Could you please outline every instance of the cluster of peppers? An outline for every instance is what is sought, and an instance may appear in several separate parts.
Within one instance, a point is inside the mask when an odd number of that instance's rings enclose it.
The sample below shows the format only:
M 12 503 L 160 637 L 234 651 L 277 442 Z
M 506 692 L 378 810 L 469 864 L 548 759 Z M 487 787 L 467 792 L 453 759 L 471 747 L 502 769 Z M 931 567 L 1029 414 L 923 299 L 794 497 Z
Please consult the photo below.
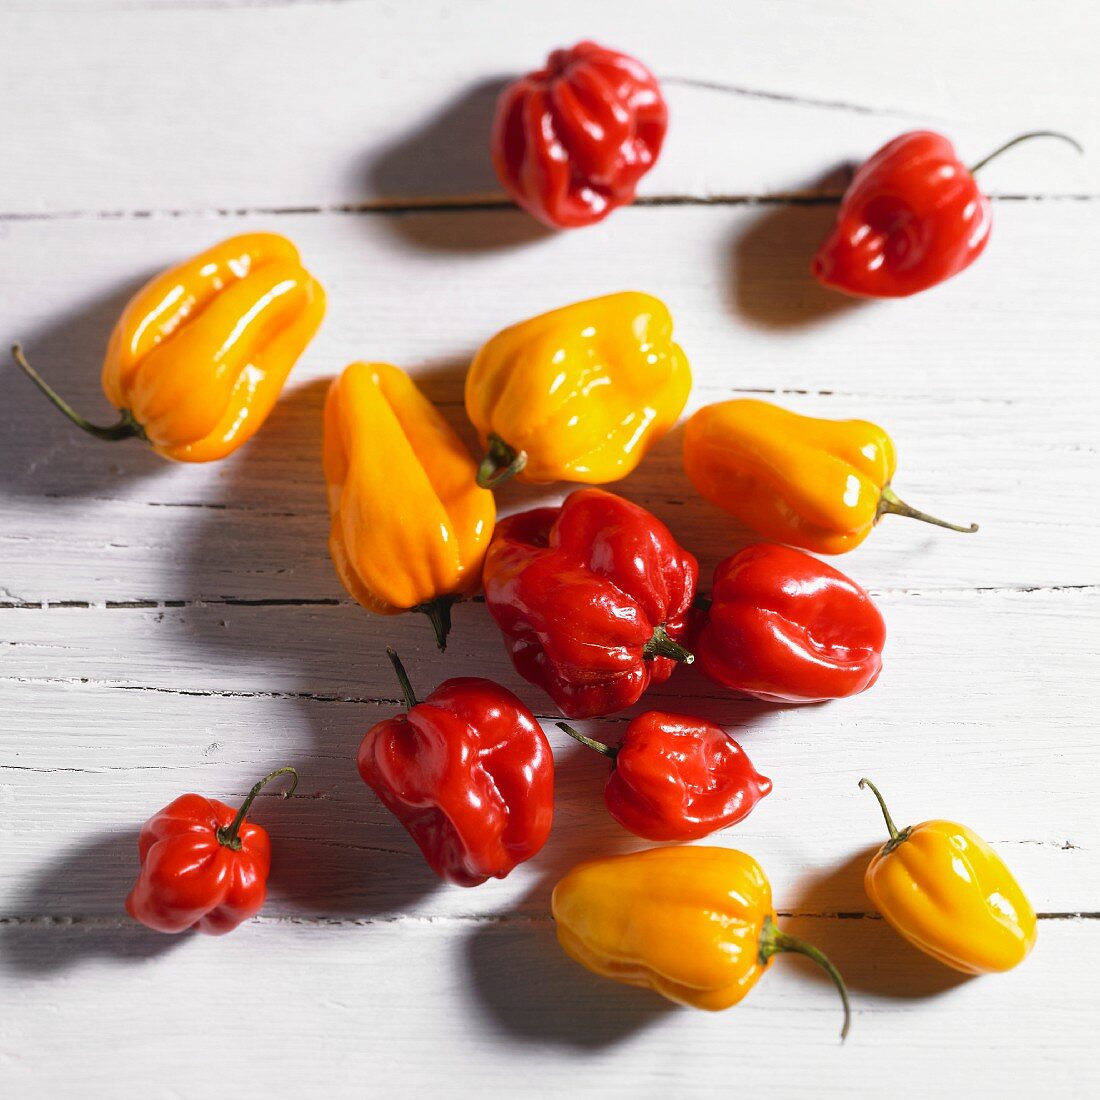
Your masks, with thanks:
M 694 412 L 684 429 L 684 471 L 701 494 L 763 537 L 718 565 L 708 597 L 698 591 L 698 563 L 655 515 L 601 488 L 577 488 L 559 506 L 512 514 L 497 524 L 493 490 L 509 479 L 601 485 L 626 477 L 679 418 L 691 389 L 690 367 L 663 302 L 629 291 L 570 305 L 502 330 L 480 349 L 467 374 L 464 405 L 485 452 L 480 464 L 406 373 L 391 364 L 354 362 L 331 384 L 324 411 L 324 470 L 331 514 L 330 551 L 339 578 L 357 602 L 377 614 L 426 613 L 444 650 L 452 605 L 481 591 L 520 676 L 543 689 L 566 718 L 594 718 L 622 711 L 689 662 L 724 689 L 776 703 L 810 703 L 850 696 L 872 687 L 881 670 L 886 626 L 868 593 L 842 573 L 803 551 L 837 555 L 858 545 L 888 512 L 967 532 L 908 506 L 890 488 L 897 460 L 890 436 L 873 423 L 811 419 L 754 399 L 725 401 Z M 74 423 L 104 440 L 138 436 L 169 459 L 204 462 L 230 454 L 259 428 L 323 317 L 325 296 L 289 241 L 271 233 L 233 237 L 151 281 L 127 307 L 112 334 L 103 372 L 104 391 L 121 413 L 116 425 L 96 427 L 71 409 L 13 349 L 21 366 Z M 408 831 L 440 878 L 466 887 L 504 876 L 542 849 L 552 827 L 554 790 L 552 749 L 533 714 L 515 694 L 484 678 L 450 678 L 419 702 L 395 651 L 389 650 L 407 710 L 369 729 L 357 753 L 360 775 Z M 569 872 L 553 891 L 553 910 L 563 948 L 592 971 L 704 1009 L 723 1009 L 741 1000 L 779 952 L 802 952 L 826 968 L 849 1006 L 841 977 L 821 952 L 779 930 L 767 878 L 750 855 L 719 847 L 671 847 L 588 861 Z M 492 156 L 501 180 L 519 204 L 554 227 L 589 225 L 633 199 L 635 184 L 660 154 L 668 113 L 655 78 L 633 58 L 584 42 L 504 91 L 494 128 Z M 898 137 L 859 169 L 812 269 L 820 281 L 851 293 L 889 298 L 925 289 L 970 265 L 989 238 L 990 205 L 943 137 L 919 132 Z M 1035 913 L 1000 858 L 966 827 L 938 820 L 898 831 L 873 785 L 891 835 L 866 872 L 868 896 L 897 931 L 934 957 L 967 973 L 1009 969 L 1024 958 L 1035 940 Z M 743 819 L 772 788 L 726 731 L 700 718 L 649 710 L 633 719 L 616 746 L 560 726 L 611 762 L 604 797 L 611 816 L 635 835 L 658 843 L 698 840 Z M 271 856 L 267 833 L 245 817 L 264 783 L 295 770 L 284 767 L 258 782 L 240 808 L 185 794 L 147 822 L 140 836 L 141 872 L 126 904 L 133 917 L 159 931 L 225 933 L 261 909 Z

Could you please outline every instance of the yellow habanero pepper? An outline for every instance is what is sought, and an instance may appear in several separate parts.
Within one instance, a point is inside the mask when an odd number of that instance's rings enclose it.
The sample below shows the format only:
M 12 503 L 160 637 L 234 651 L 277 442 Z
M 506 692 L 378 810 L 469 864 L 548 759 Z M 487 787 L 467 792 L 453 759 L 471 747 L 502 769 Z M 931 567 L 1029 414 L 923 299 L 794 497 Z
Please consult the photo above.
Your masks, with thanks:
M 839 421 L 802 416 L 763 401 L 742 399 L 709 405 L 697 411 L 687 422 L 684 433 L 684 465 L 688 477 L 703 496 L 767 538 L 821 553 L 838 554 L 858 546 L 884 514 L 898 514 L 965 533 L 977 531 L 977 524 L 962 528 L 914 509 L 899 499 L 889 486 L 897 465 L 893 442 L 882 428 L 862 420 Z
M 690 366 L 682 350 L 672 340 L 672 319 L 665 305 L 649 294 L 624 292 L 572 304 L 507 328 L 485 343 L 469 368 L 465 389 L 466 410 L 488 452 L 478 472 L 478 483 L 490 489 L 516 474 L 525 482 L 544 483 L 559 480 L 601 484 L 625 477 L 677 420 L 691 388 Z
M 947 966 L 969 974 L 1008 971 L 1024 960 L 1037 940 L 1037 922 L 1032 906 L 1006 865 L 984 840 L 964 825 L 936 819 L 898 831 L 877 788 L 868 779 L 860 779 L 860 788 L 869 787 L 881 806 L 890 837 L 870 863 L 865 876 L 865 891 L 882 916 L 910 943 Z
M 622 983 L 652 989 L 671 1001 L 711 1011 L 723 1010 L 743 1000 L 779 952 L 794 952 L 808 956 L 824 969 L 840 991 L 845 1017 L 841 1038 L 846 1036 L 850 1020 L 847 992 L 838 970 L 818 949 L 779 930 L 768 881 L 758 863 L 744 852 L 717 847 L 686 846 L 657 848 L 584 862 L 571 870 L 555 887 L 551 904 L 559 941 L 566 953 L 594 973 Z
M 476 484 L 476 465 L 461 440 L 405 373 L 386 363 L 352 363 L 329 388 L 324 415 L 324 471 L 331 513 L 330 550 L 337 573 L 350 594 L 367 609 L 385 615 L 411 610 L 425 612 L 432 622 L 440 650 L 445 649 L 452 603 L 479 587 L 483 560 L 494 530 L 495 506 L 493 495 Z
M 102 374 L 103 392 L 122 415 L 114 426 L 96 426 L 75 412 L 27 363 L 18 344 L 11 349 L 17 362 L 53 403 L 80 428 L 103 440 L 142 437 L 163 457 L 192 463 L 219 459 L 232 452 L 255 433 L 274 406 L 290 370 L 320 326 L 325 308 L 325 292 L 302 266 L 295 245 L 277 234 L 255 233 L 233 237 L 154 278 L 127 304 L 110 337 Z

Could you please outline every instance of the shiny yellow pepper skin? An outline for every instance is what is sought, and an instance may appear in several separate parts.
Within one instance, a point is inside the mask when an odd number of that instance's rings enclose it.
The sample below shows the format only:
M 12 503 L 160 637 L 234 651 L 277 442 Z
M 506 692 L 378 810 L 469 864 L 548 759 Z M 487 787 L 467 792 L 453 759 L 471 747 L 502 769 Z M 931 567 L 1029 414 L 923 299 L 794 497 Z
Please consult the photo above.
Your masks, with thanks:
M 596 974 L 626 984 L 648 988 L 677 1003 L 713 1011 L 726 1009 L 741 1001 L 768 968 L 775 954 L 789 951 L 807 955 L 824 968 L 839 989 L 846 1015 L 841 1038 L 847 1035 L 850 1017 L 847 993 L 838 971 L 819 950 L 778 930 L 768 879 L 754 858 L 737 850 L 707 846 L 659 847 L 585 862 L 566 874 L 553 889 L 552 906 L 559 942 L 568 955 Z
M 920 512 L 899 500 L 889 486 L 897 465 L 893 442 L 883 429 L 867 421 L 819 419 L 800 415 L 763 401 L 743 399 L 709 405 L 697 411 L 685 424 L 683 452 L 686 473 L 701 495 L 767 538 L 820 553 L 841 554 L 861 544 L 884 513 L 895 513 L 966 533 L 977 531 L 977 524 L 965 529 Z
M 879 802 L 891 837 L 873 858 L 865 874 L 865 890 L 878 911 L 901 935 L 920 950 L 955 970 L 972 975 L 1011 970 L 1026 958 L 1037 938 L 1037 921 L 1032 906 L 1006 865 L 984 840 L 964 825 L 936 819 L 898 831 L 876 786 L 862 778 L 860 788 L 869 787 Z
M 363 606 L 384 616 L 414 609 L 430 616 L 440 650 L 445 648 L 452 603 L 479 587 L 482 563 L 495 527 L 494 495 L 476 485 L 476 465 L 460 438 L 405 373 L 388 363 L 352 363 L 330 386 L 324 412 L 324 471 L 331 515 L 330 552 L 338 575 L 350 594 Z
M 302 266 L 296 249 L 290 241 L 276 234 L 254 233 L 231 238 L 154 278 L 129 301 L 111 334 L 102 372 L 103 392 L 122 415 L 116 424 L 100 428 L 74 412 L 26 362 L 18 345 L 12 350 L 18 363 L 55 404 L 78 426 L 102 440 L 142 437 L 162 456 L 179 461 L 204 462 L 226 457 L 256 432 L 272 409 L 292 367 L 318 329 L 325 311 L 325 292 Z
M 479 484 L 492 488 L 513 475 L 530 484 L 563 480 L 601 485 L 627 476 L 676 421 L 685 404 L 691 385 L 690 366 L 682 350 L 672 340 L 672 319 L 666 306 L 653 296 L 637 292 L 622 292 L 566 306 L 507 328 L 488 341 L 477 354 L 466 377 L 465 399 L 467 413 L 488 453 L 479 471 Z

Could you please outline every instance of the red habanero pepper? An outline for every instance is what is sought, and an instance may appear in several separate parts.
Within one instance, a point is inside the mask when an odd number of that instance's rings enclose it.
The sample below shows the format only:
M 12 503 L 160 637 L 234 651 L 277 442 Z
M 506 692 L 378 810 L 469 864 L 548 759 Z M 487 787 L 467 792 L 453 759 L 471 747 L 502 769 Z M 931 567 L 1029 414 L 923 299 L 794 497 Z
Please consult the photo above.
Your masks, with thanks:
M 605 801 L 610 815 L 631 833 L 650 841 L 686 841 L 699 839 L 742 820 L 772 788 L 771 780 L 758 774 L 739 744 L 718 726 L 699 718 L 653 711 L 642 714 L 630 723 L 620 744 L 615 748 L 580 734 L 566 723 L 557 723 L 568 735 L 612 760 L 612 767 L 605 788 Z
M 821 284 L 854 296 L 877 298 L 905 297 L 929 288 L 963 271 L 980 256 L 988 241 L 992 219 L 991 202 L 981 191 L 973 175 L 996 156 L 1022 141 L 1035 137 L 1058 137 L 1081 149 L 1072 138 L 1046 130 L 1018 136 L 969 169 L 960 162 L 949 140 L 931 131 L 913 131 L 893 139 L 859 167 L 843 197 L 833 229 L 812 260 L 811 272 Z
M 667 128 L 667 109 L 656 78 L 638 60 L 586 40 L 571 48 L 552 51 L 545 66 L 505 87 L 497 106 L 491 141 L 494 167 L 505 190 L 523 208 L 550 227 L 571 228 L 597 223 L 618 207 L 632 203 L 638 181 L 657 161 Z
M 360 775 L 416 841 L 430 867 L 444 880 L 462 886 L 477 886 L 491 877 L 502 878 L 541 849 L 549 835 L 553 814 L 553 766 L 551 748 L 534 716 L 513 693 L 485 678 L 456 678 L 445 681 L 419 704 L 395 650 L 386 649 L 402 688 L 408 712 L 374 725 L 364 737 L 357 756 Z
M 224 935 L 259 912 L 264 903 L 271 860 L 271 842 L 265 829 L 244 819 L 263 786 L 280 775 L 291 775 L 294 781 L 283 797 L 290 797 L 298 784 L 298 773 L 290 766 L 271 772 L 254 785 L 239 810 L 195 794 L 184 794 L 143 824 L 138 841 L 141 871 L 124 904 L 130 916 L 150 928 L 163 933 L 178 933 L 191 928 L 210 935 Z
M 801 551 L 780 544 L 753 544 L 717 565 L 708 612 L 695 644 L 700 668 L 709 678 L 726 687 L 771 702 L 809 703 L 853 695 L 868 689 L 879 676 L 886 629 L 881 615 L 868 594 L 838 570 Z
M 524 678 L 544 688 L 567 718 L 592 717 L 620 711 L 636 702 L 651 683 L 667 680 L 678 661 L 690 663 L 694 657 L 678 643 L 687 628 L 698 575 L 697 560 L 677 543 L 664 524 L 643 508 L 606 491 L 588 488 L 572 492 L 559 508 L 541 508 L 510 516 L 499 524 L 487 554 L 483 575 L 486 606 L 503 632 L 515 667 Z

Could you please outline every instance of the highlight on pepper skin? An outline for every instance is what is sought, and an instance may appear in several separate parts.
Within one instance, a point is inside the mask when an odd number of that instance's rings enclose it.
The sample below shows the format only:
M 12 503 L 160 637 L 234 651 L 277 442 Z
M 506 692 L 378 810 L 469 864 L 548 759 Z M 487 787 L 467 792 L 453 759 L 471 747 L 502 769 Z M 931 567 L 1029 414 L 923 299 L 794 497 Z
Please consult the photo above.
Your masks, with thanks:
M 698 574 L 697 561 L 655 516 L 639 506 L 603 490 L 591 488 L 573 491 L 559 508 L 540 508 L 509 516 L 500 523 L 486 558 L 483 576 L 486 606 L 503 633 L 513 664 L 523 678 L 543 688 L 566 717 L 579 718 L 611 714 L 635 703 L 652 683 L 667 681 L 678 663 L 691 663 L 695 657 L 679 643 L 687 631 Z
M 510 197 L 522 208 L 551 228 L 573 228 L 597 223 L 615 209 L 633 202 L 638 181 L 656 163 L 666 134 L 668 114 L 657 80 L 640 61 L 584 40 L 570 49 L 553 50 L 543 68 L 530 73 L 505 88 L 498 102 L 491 137 L 492 159 L 498 178 Z
M 1037 919 L 1032 905 L 1004 862 L 983 839 L 963 824 L 934 819 L 898 830 L 882 796 L 871 780 L 861 779 L 858 786 L 869 789 L 878 801 L 890 836 L 866 869 L 865 886 L 868 897 L 891 926 L 917 948 L 948 967 L 970 975 L 1008 971 L 1021 963 L 1028 956 L 1037 938 Z
M 611 767 L 603 795 L 610 815 L 627 830 L 650 841 L 684 841 L 700 839 L 743 820 L 772 788 L 772 781 L 758 773 L 740 745 L 721 726 L 690 716 L 651 711 L 632 719 L 618 745 L 612 746 L 583 735 L 564 722 L 556 724 L 570 736 L 610 761 Z
M 117 423 L 105 426 L 93 424 L 66 403 L 26 360 L 19 345 L 12 349 L 14 358 L 28 376 L 68 419 L 89 434 L 107 442 L 136 437 L 147 441 L 158 454 L 177 461 L 204 462 L 220 459 L 233 452 L 258 430 L 271 411 L 291 369 L 318 330 L 326 308 L 324 290 L 302 266 L 296 247 L 284 237 L 267 232 L 233 237 L 152 279 L 126 306 L 111 335 L 102 372 L 102 385 L 107 398 L 121 413 Z
M 330 385 L 324 412 L 324 469 L 331 519 L 329 547 L 336 572 L 349 593 L 366 609 L 386 616 L 415 610 L 428 616 L 440 651 L 446 649 L 453 603 L 473 594 L 480 587 L 482 566 L 495 526 L 494 494 L 476 485 L 477 467 L 462 440 L 404 371 L 385 363 L 353 363 Z
M 601 485 L 627 476 L 676 422 L 691 391 L 691 370 L 684 352 L 672 339 L 673 320 L 663 302 L 641 292 L 622 292 L 568 305 L 511 326 L 491 338 L 476 354 L 465 382 L 465 407 L 471 423 L 477 428 L 486 455 L 478 474 L 479 484 L 491 489 L 513 476 L 531 484 L 564 480 Z
M 737 399 L 704 406 L 685 423 L 683 445 L 684 471 L 701 495 L 768 539 L 820 553 L 840 554 L 861 544 L 885 514 L 900 515 L 962 533 L 976 533 L 978 526 L 960 527 L 914 508 L 898 498 L 890 485 L 898 463 L 894 443 L 882 427 L 866 421 L 823 419 L 800 415 L 763 400 Z
M 845 1013 L 840 1039 L 846 1038 L 851 1018 L 846 986 L 838 970 L 818 948 L 779 930 L 769 882 L 757 861 L 743 851 L 709 846 L 677 846 L 656 848 L 587 861 L 573 868 L 555 886 L 551 904 L 560 946 L 573 959 L 596 974 L 621 983 L 651 989 L 672 1002 L 711 1011 L 721 1011 L 741 1002 L 767 970 L 776 954 L 792 952 L 808 956 L 827 973 L 839 992 Z
M 237 811 L 221 802 L 194 794 L 183 794 L 143 824 L 139 837 L 140 873 L 124 904 L 129 916 L 155 931 L 174 935 L 190 929 L 210 935 L 224 935 L 257 914 L 264 904 L 272 856 L 269 833 L 246 817 L 256 797 L 268 783 L 284 775 L 291 776 L 291 785 L 281 796 L 290 798 L 298 784 L 298 772 L 292 767 L 283 767 L 266 775 L 254 785 Z
M 761 543 L 746 547 L 716 566 L 710 599 L 695 601 L 704 607 L 701 627 L 691 642 L 700 668 L 707 677 L 727 688 L 765 701 L 783 703 L 812 703 L 852 696 L 873 686 L 881 672 L 886 630 L 883 618 L 869 595 L 851 579 L 813 556 L 787 546 Z
M 386 650 L 401 687 L 407 712 L 375 724 L 364 736 L 357 755 L 360 775 L 418 845 L 431 869 L 446 882 L 465 887 L 477 886 L 491 878 L 502 878 L 543 849 L 553 822 L 554 770 L 551 748 L 540 726 L 526 706 L 510 691 L 487 679 L 467 677 L 448 679 L 420 703 L 396 651 Z
M 914 131 L 893 139 L 860 166 L 842 199 L 834 227 L 811 261 L 811 273 L 822 285 L 859 298 L 903 298 L 936 286 L 970 267 L 986 249 L 992 226 L 992 207 L 974 175 L 996 157 L 1019 143 L 1041 137 L 1057 138 L 1083 151 L 1073 137 L 1050 131 L 1037 131 L 1017 136 L 969 168 L 960 161 L 949 139 L 932 131 Z

